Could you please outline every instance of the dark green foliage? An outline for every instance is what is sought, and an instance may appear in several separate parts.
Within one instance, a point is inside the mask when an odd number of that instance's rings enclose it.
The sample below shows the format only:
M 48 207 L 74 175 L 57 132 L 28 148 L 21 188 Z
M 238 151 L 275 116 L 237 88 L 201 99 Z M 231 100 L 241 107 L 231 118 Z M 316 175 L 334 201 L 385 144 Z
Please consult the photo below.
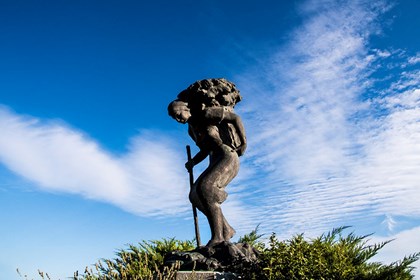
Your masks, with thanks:
M 343 236 L 344 227 L 339 228 L 312 240 L 306 240 L 302 234 L 295 236 L 289 240 L 279 241 L 273 233 L 266 244 L 260 241 L 262 235 L 258 234 L 258 226 L 254 231 L 240 238 L 238 242 L 247 242 L 260 251 L 259 261 L 255 263 L 242 263 L 232 267 L 233 271 L 242 275 L 242 279 L 305 280 L 402 280 L 413 279 L 412 270 L 412 264 L 420 258 L 420 253 L 416 253 L 389 265 L 368 261 L 374 256 L 390 241 L 372 245 L 367 245 L 367 236 L 357 236 L 353 233 Z M 195 248 L 193 241 L 180 241 L 173 238 L 167 239 L 141 242 L 137 246 L 129 245 L 127 249 L 119 250 L 116 254 L 116 258 L 111 260 L 105 259 L 97 263 L 94 268 L 88 269 L 80 276 L 76 271 L 73 280 L 112 280 L 163 279 L 175 279 L 176 267 L 162 269 L 163 259 L 166 253 L 173 251 L 189 251 Z M 49 279 L 49 275 L 39 272 L 42 279 Z
M 345 227 L 334 229 L 334 230 L 315 239 L 309 241 L 304 239 L 303 234 L 298 235 L 287 241 L 279 241 L 274 233 L 270 238 L 268 246 L 261 251 L 260 263 L 246 272 L 248 279 L 286 279 L 290 280 L 295 279 L 304 280 L 308 279 L 373 280 L 383 280 L 388 279 L 398 280 L 413 279 L 412 272 L 412 264 L 419 259 L 420 253 L 414 254 L 401 260 L 389 265 L 384 265 L 380 263 L 370 263 L 367 261 L 379 252 L 389 241 L 373 245 L 367 245 L 367 236 L 357 236 L 352 233 L 344 237 L 342 233 Z
M 247 243 L 252 246 L 258 250 L 263 250 L 265 246 L 263 242 L 261 241 L 261 237 L 263 237 L 263 234 L 258 234 L 258 232 L 259 224 L 255 229 L 248 234 L 246 234 L 238 239 L 238 243 Z
M 92 280 L 96 279 L 105 280 L 122 280 L 153 279 L 173 279 L 177 268 L 162 268 L 164 256 L 169 252 L 174 251 L 187 251 L 195 249 L 194 241 L 182 241 L 172 238 L 168 239 L 147 241 L 140 242 L 138 246 L 130 245 L 128 249 L 124 249 L 117 251 L 115 260 L 104 259 L 95 265 L 95 271 L 87 269 L 85 270 L 85 274 L 81 276 L 75 275 L 74 280 L 81 279 Z

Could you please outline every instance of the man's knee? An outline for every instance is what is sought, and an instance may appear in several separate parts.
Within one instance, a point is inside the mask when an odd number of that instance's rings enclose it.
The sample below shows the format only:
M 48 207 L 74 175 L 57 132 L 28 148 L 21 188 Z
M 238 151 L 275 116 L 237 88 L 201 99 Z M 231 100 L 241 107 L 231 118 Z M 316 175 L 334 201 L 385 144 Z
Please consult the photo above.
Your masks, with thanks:
M 207 185 L 206 187 L 200 188 L 200 197 L 203 202 L 207 205 L 215 204 L 216 203 L 220 204 L 225 201 L 228 195 L 227 194 L 224 189 L 213 185 Z

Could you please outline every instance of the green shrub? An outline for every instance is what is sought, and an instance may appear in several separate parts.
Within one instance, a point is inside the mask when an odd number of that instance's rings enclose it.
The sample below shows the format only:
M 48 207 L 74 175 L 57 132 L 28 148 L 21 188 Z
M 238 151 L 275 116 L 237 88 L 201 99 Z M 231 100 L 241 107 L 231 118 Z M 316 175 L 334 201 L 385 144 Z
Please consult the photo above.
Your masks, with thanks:
M 252 246 L 258 250 L 263 250 L 265 246 L 263 242 L 261 241 L 261 237 L 263 237 L 263 234 L 258 234 L 259 224 L 257 227 L 248 234 L 246 234 L 238 239 L 238 243 L 247 243 Z
M 108 259 L 103 259 L 96 264 L 94 269 L 86 269 L 84 274 L 80 275 L 76 272 L 73 278 L 76 280 L 82 279 L 89 280 L 129 280 L 152 279 L 173 279 L 177 268 L 162 268 L 164 256 L 169 252 L 174 251 L 187 251 L 195 249 L 194 241 L 182 241 L 173 238 L 169 239 L 144 241 L 138 244 L 138 246 L 130 245 L 128 249 L 119 250 L 116 254 L 117 258 L 112 260 Z
M 254 231 L 240 238 L 239 242 L 247 242 L 259 250 L 260 254 L 258 262 L 236 266 L 236 272 L 241 275 L 242 279 L 305 280 L 403 280 L 413 279 L 412 270 L 412 264 L 420 258 L 420 253 L 416 253 L 388 265 L 377 262 L 368 262 L 390 241 L 372 245 L 367 245 L 367 236 L 357 236 L 353 233 L 344 236 L 343 232 L 347 227 L 339 228 L 312 240 L 306 240 L 302 234 L 295 236 L 289 240 L 279 241 L 274 233 L 270 237 L 267 245 L 260 241 L 262 235 L 258 234 L 258 226 Z M 160 240 L 144 241 L 135 246 L 130 244 L 127 249 L 117 251 L 115 259 L 104 259 L 100 261 L 92 268 L 87 268 L 83 274 L 75 273 L 73 280 L 107 280 L 174 279 L 177 267 L 169 268 L 163 268 L 163 259 L 166 253 L 173 251 L 189 251 L 195 248 L 194 241 L 181 241 L 173 238 Z M 50 279 L 48 275 L 38 271 L 42 279 Z
M 268 245 L 262 250 L 259 263 L 246 271 L 247 278 L 252 279 L 274 279 L 279 280 L 283 279 L 292 280 L 328 279 L 353 280 L 398 280 L 413 279 L 412 271 L 413 269 L 412 264 L 420 258 L 420 252 L 388 265 L 384 265 L 376 262 L 369 263 L 368 260 L 378 253 L 389 241 L 373 245 L 367 245 L 367 236 L 357 236 L 352 233 L 344 237 L 342 233 L 345 227 L 341 227 L 310 241 L 304 239 L 303 234 L 298 235 L 289 240 L 283 241 L 279 241 L 274 233 L 270 238 Z

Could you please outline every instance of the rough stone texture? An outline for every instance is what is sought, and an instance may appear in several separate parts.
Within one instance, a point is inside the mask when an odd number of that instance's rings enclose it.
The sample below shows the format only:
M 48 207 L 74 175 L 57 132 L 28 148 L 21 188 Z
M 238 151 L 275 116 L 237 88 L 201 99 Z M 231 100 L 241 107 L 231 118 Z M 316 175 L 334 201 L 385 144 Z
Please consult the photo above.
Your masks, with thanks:
M 237 267 L 257 261 L 259 253 L 255 248 L 246 243 L 236 243 L 236 244 L 224 241 L 213 246 L 204 246 L 188 252 L 179 252 L 177 251 L 169 253 L 165 258 L 164 263 L 165 266 L 172 266 L 179 262 L 181 272 L 182 271 L 188 270 L 201 271 L 235 271 L 235 267 Z

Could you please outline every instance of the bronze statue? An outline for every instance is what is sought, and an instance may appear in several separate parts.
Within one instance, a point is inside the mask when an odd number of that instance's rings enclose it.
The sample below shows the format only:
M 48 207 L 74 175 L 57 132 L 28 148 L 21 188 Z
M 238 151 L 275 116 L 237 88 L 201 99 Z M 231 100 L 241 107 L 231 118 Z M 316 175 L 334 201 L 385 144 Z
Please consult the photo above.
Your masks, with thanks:
M 224 217 L 221 206 L 227 197 L 225 188 L 237 174 L 239 170 L 239 156 L 244 154 L 246 147 L 246 140 L 244 128 L 241 119 L 234 111 L 234 106 L 242 99 L 234 84 L 224 79 L 206 79 L 194 83 L 179 94 L 177 99 L 169 104 L 168 111 L 170 116 L 181 123 L 188 123 L 188 132 L 200 150 L 194 157 L 185 164 L 186 168 L 190 170 L 208 156 L 210 160 L 207 168 L 193 184 L 189 196 L 191 203 L 207 217 L 211 231 L 211 239 L 207 245 L 209 247 L 231 239 L 235 232 Z

